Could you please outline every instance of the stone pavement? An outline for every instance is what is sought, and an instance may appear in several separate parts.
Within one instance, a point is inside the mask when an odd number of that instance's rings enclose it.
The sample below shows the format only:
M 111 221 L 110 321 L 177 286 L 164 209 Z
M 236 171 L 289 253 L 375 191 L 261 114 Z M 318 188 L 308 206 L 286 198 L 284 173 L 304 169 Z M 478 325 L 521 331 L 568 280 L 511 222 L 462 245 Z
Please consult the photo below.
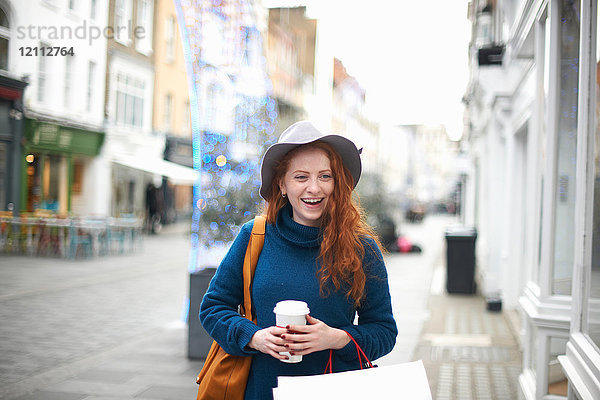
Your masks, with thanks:
M 158 235 L 145 237 L 141 250 L 133 254 L 105 257 L 88 260 L 67 260 L 0 255 L 0 377 L 0 399 L 7 399 L 156 399 L 177 399 L 192 398 L 196 390 L 194 380 L 203 363 L 187 361 L 187 331 L 181 317 L 188 290 L 188 275 L 189 239 L 179 226 Z
M 413 358 L 423 360 L 428 377 L 432 394 L 434 400 L 518 400 L 518 379 L 521 369 L 521 352 L 504 313 L 486 311 L 486 304 L 483 298 L 478 296 L 438 294 L 431 296 L 429 300 L 431 318 L 426 322 Z
M 378 360 L 379 366 L 389 363 L 422 360 L 426 369 L 433 400 L 518 400 L 518 378 L 522 364 L 522 356 L 517 339 L 517 328 L 512 325 L 517 319 L 515 310 L 498 312 L 487 311 L 485 299 L 479 295 L 448 294 L 445 289 L 446 277 L 445 243 L 444 234 L 445 227 L 457 221 L 441 216 L 428 216 L 422 224 L 404 226 L 409 237 L 423 246 L 423 253 L 388 257 L 387 263 L 390 276 L 390 284 L 399 334 L 396 346 L 390 355 Z
M 195 378 L 203 362 L 187 360 L 187 326 L 181 319 L 189 285 L 187 266 L 189 243 L 183 226 L 170 226 L 158 235 L 145 237 L 142 250 L 135 254 L 74 261 L 25 257 L 0 257 L 0 399 L 35 400 L 58 400 L 193 399 L 196 392 Z M 422 359 L 426 368 L 434 400 L 453 399 L 514 399 L 520 362 L 520 354 L 504 313 L 487 312 L 482 297 L 449 295 L 444 292 L 444 228 L 455 220 L 447 216 L 427 216 L 422 224 L 406 224 L 400 229 L 423 248 L 422 254 L 390 254 L 386 256 L 395 317 L 399 328 L 398 344 L 390 354 L 376 362 L 383 365 Z

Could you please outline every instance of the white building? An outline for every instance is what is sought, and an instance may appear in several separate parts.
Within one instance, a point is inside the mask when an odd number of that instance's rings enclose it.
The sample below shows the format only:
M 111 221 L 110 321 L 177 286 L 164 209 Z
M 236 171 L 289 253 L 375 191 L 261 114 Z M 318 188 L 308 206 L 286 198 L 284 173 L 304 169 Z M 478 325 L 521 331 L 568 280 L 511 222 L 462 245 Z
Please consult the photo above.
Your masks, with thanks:
M 108 42 L 106 109 L 106 127 L 107 137 L 102 153 L 103 176 L 101 180 L 104 187 L 99 193 L 103 193 L 104 214 L 117 215 L 124 213 L 144 214 L 146 186 L 150 184 L 161 185 L 162 175 L 153 172 L 152 166 L 158 164 L 163 157 L 164 135 L 153 134 L 152 122 L 154 78 L 152 40 L 154 11 L 153 2 L 126 0 L 111 0 L 109 4 L 109 25 L 117 32 Z M 132 27 L 141 27 L 140 31 L 134 31 Z
M 521 396 L 526 399 L 600 399 L 600 341 L 598 316 L 599 284 L 596 273 L 600 266 L 597 249 L 600 242 L 598 219 L 600 213 L 598 147 L 600 142 L 597 105 L 598 81 L 598 10 L 596 1 L 558 0 L 540 1 L 530 0 L 500 1 L 471 1 L 470 16 L 473 23 L 473 36 L 471 44 L 471 77 L 465 97 L 468 124 L 465 135 L 471 158 L 466 185 L 466 222 L 475 225 L 478 231 L 477 259 L 485 296 L 501 296 L 505 309 L 518 311 L 520 318 L 518 325 L 523 353 L 523 368 L 520 378 Z
M 334 57 L 332 91 L 331 126 L 333 132 L 343 135 L 353 141 L 359 149 L 362 149 L 361 155 L 363 172 L 375 174 L 380 174 L 382 167 L 379 156 L 380 149 L 379 134 L 379 125 L 373 121 L 369 120 L 365 111 L 366 93 L 357 79 L 347 73 L 342 61 Z
M 2 30 L 2 36 L 7 42 L 8 52 L 7 69 L 11 74 L 28 80 L 29 84 L 24 93 L 25 140 L 23 147 L 24 166 L 20 210 L 32 212 L 41 208 L 60 213 L 92 213 L 100 210 L 95 198 L 94 176 L 98 172 L 94 162 L 104 140 L 104 101 L 106 52 L 107 40 L 102 33 L 108 18 L 107 0 L 90 1 L 44 0 L 12 1 L 2 0 L 0 6 L 7 19 L 7 28 Z

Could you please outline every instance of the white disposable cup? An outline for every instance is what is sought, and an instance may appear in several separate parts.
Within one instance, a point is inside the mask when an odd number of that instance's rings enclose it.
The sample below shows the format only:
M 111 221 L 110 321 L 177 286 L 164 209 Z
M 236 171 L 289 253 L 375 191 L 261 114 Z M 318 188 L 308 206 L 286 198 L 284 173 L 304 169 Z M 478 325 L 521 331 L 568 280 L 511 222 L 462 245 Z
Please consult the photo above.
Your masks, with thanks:
M 276 326 L 284 328 L 289 325 L 306 325 L 306 315 L 310 313 L 307 303 L 301 301 L 289 300 L 278 302 L 273 310 L 276 316 Z M 281 355 L 287 355 L 289 359 L 280 361 L 290 363 L 297 363 L 302 361 L 302 355 L 292 355 L 288 352 L 280 352 Z

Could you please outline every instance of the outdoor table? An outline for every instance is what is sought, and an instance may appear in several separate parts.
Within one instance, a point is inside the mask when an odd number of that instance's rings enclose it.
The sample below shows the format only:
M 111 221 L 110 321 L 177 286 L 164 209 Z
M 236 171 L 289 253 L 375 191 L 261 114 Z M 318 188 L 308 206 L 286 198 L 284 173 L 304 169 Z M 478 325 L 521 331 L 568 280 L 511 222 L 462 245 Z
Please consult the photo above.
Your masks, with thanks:
M 54 215 L 46 216 L 39 216 L 30 214 L 18 217 L 6 214 L 0 214 L 0 252 L 19 254 L 25 254 L 30 256 L 47 254 L 48 248 L 52 247 L 53 253 L 61 257 L 75 258 L 81 248 L 85 257 L 95 257 L 111 253 L 111 241 L 118 241 L 121 245 L 120 253 L 125 253 L 125 241 L 129 242 L 128 250 L 134 252 L 136 241 L 141 240 L 142 219 L 131 215 L 120 217 L 100 217 L 96 216 L 60 218 Z

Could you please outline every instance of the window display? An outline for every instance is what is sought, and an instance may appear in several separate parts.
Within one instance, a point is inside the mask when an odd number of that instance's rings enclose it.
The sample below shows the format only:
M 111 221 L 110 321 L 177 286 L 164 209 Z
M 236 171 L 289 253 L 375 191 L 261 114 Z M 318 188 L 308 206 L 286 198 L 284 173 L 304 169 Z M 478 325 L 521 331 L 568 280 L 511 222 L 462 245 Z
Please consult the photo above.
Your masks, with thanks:
M 597 49 L 596 58 L 597 63 L 596 76 L 596 130 L 594 133 L 594 177 L 592 216 L 592 238 L 591 258 L 590 285 L 590 290 L 588 302 L 587 333 L 594 344 L 600 349 L 600 159 L 599 155 L 600 147 L 600 50 Z
M 559 82 L 559 109 L 557 133 L 557 164 L 554 207 L 555 212 L 552 295 L 571 295 L 574 246 L 575 184 L 577 145 L 577 112 L 579 68 L 579 43 L 580 9 L 579 2 L 564 0 L 561 5 L 560 49 Z

